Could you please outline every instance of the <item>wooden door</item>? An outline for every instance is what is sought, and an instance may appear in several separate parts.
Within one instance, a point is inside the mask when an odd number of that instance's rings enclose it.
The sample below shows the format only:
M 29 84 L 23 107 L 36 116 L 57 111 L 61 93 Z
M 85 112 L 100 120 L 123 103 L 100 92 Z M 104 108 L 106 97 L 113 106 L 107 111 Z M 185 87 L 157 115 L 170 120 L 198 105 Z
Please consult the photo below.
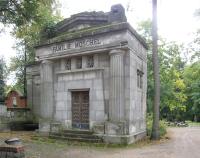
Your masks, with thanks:
M 72 92 L 72 127 L 74 128 L 85 129 L 89 129 L 89 92 L 87 91 L 78 91 L 76 92 Z

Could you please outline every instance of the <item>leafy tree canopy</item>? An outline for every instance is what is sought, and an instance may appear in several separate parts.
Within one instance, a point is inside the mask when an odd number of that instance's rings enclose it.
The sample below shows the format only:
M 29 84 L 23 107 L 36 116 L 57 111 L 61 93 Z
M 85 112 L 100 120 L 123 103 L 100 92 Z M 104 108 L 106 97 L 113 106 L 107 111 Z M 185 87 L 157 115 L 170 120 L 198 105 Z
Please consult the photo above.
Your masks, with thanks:
M 196 120 L 200 121 L 200 74 L 200 61 L 198 61 L 186 67 L 184 71 L 184 79 L 186 86 L 186 93 L 188 97 L 187 103 L 188 107 L 187 108 L 188 116 L 190 116 L 193 120 L 198 121 Z
M 181 54 L 184 48 L 183 45 L 180 45 L 175 42 L 169 42 L 160 37 L 159 36 L 158 45 L 158 52 L 160 64 L 160 69 L 161 91 L 161 102 L 160 106 L 161 118 L 173 119 L 177 119 L 177 120 L 181 118 L 181 113 L 185 111 L 186 110 L 186 106 L 185 104 L 187 97 L 185 94 L 185 89 L 186 87 L 182 75 L 183 77 L 183 72 L 185 64 L 185 62 L 181 56 Z M 148 112 L 152 112 L 154 88 L 153 83 L 153 71 L 151 46 L 151 22 L 152 21 L 148 20 L 146 21 L 142 21 L 139 25 L 138 29 L 142 36 L 146 39 L 149 46 L 149 49 L 147 53 L 148 75 L 148 79 L 147 98 Z
M 54 27 L 57 22 L 61 20 L 58 8 L 58 4 L 56 0 L 2 0 L 0 3 L 0 22 L 4 24 L 11 24 L 14 28 L 12 34 L 17 40 L 16 46 L 15 47 L 17 51 L 17 55 L 11 59 L 11 64 L 8 69 L 15 72 L 17 81 L 16 86 L 22 91 L 23 87 L 24 73 L 24 69 L 25 65 L 34 61 L 34 46 L 39 42 L 42 37 L 47 36 L 52 36 L 53 34 Z M 26 57 L 25 55 L 26 52 Z
M 52 0 L 1 0 L 0 3 L 0 22 L 4 23 L 5 24 L 15 24 L 17 27 L 28 24 L 27 23 L 27 22 L 31 23 L 34 21 L 36 21 L 41 20 L 39 19 L 43 17 L 38 13 L 38 8 L 42 7 L 41 6 L 45 7 L 49 10 L 52 11 L 52 4 L 56 1 Z

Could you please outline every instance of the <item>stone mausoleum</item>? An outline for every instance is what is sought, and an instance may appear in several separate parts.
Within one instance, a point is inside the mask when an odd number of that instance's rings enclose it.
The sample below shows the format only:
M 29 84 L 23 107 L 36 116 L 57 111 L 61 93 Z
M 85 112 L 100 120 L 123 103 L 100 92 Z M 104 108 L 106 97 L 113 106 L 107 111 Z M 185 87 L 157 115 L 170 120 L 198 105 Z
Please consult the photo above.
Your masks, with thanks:
M 27 79 L 28 105 L 39 120 L 39 131 L 44 132 L 49 132 L 59 127 L 59 129 L 84 130 L 92 131 L 94 135 L 101 137 L 105 142 L 118 143 L 131 143 L 146 136 L 146 100 L 147 78 L 147 46 L 141 37 L 130 25 L 127 21 L 124 8 L 119 4 L 111 7 L 111 11 L 106 13 L 102 12 L 85 12 L 76 14 L 67 19 L 65 19 L 57 24 L 51 38 L 44 39 L 40 44 L 35 47 L 35 55 L 37 59 L 36 63 L 27 67 Z

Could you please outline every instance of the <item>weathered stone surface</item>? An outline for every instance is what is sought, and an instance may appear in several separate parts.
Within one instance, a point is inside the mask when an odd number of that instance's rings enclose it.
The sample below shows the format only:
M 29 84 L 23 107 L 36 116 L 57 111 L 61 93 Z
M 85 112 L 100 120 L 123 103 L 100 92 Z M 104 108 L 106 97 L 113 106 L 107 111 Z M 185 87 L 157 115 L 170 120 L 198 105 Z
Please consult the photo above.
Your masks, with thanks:
M 104 124 L 94 124 L 93 129 L 92 129 L 94 133 L 99 134 L 104 134 L 105 130 L 105 128 Z
M 51 123 L 50 127 L 51 125 L 51 132 L 60 132 L 60 131 L 62 127 L 61 123 L 57 122 L 52 122 L 54 123 Z
M 124 114 L 125 116 L 124 109 L 124 87 L 124 54 L 125 52 L 119 49 L 115 49 L 117 50 L 112 50 L 110 53 L 110 93 L 110 100 L 109 119 L 112 121 L 119 121 L 119 122 L 124 120 Z
M 51 129 L 50 125 L 55 121 L 60 123 L 63 129 L 68 129 L 73 128 L 73 124 L 77 124 L 76 128 L 80 128 L 84 127 L 88 130 L 92 130 L 97 134 L 103 136 L 105 141 L 111 143 L 130 143 L 136 141 L 136 137 L 141 138 L 145 135 L 146 126 L 145 122 L 146 110 L 147 64 L 146 62 L 147 58 L 146 51 L 147 47 L 144 41 L 130 25 L 126 21 L 124 9 L 121 5 L 114 5 L 109 13 L 97 12 L 86 12 L 74 15 L 58 24 L 56 37 L 44 41 L 36 47 L 36 56 L 39 61 L 37 66 L 29 67 L 27 73 L 29 77 L 28 82 L 28 101 L 35 114 L 40 114 L 42 119 L 40 122 L 40 130 L 47 132 Z M 138 71 L 142 73 L 141 79 L 143 84 L 138 88 Z M 79 91 L 83 95 L 76 96 L 72 94 Z M 89 97 L 83 97 L 86 91 Z M 71 66 L 68 70 L 66 64 Z M 84 120 L 84 118 L 89 118 L 89 120 Z M 56 127 L 52 129 L 56 132 Z M 38 67 L 42 68 L 39 71 Z
M 50 131 L 51 124 L 51 121 L 50 120 L 40 119 L 39 122 L 39 132 L 43 134 L 44 132 L 45 135 L 49 133 L 48 132 Z
M 105 124 L 106 134 L 109 135 L 125 135 L 126 134 L 125 131 L 125 123 L 123 122 L 106 122 Z
M 51 119 L 53 115 L 53 107 L 54 102 L 53 95 L 53 63 L 51 61 L 45 60 L 41 63 L 41 83 L 40 87 L 41 95 L 40 114 L 40 117 L 46 119 Z
M 114 5 L 111 7 L 111 11 L 108 16 L 108 21 L 112 23 L 113 22 L 126 22 L 127 20 L 125 14 L 125 10 L 121 4 L 116 4 L 118 5 Z

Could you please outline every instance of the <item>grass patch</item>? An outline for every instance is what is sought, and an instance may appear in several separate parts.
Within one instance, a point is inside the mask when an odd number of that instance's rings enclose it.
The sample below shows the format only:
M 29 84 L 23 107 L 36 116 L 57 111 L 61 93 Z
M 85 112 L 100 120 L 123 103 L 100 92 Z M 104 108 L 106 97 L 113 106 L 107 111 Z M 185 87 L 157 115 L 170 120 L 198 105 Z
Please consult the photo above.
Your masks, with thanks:
M 169 138 L 164 136 L 159 140 L 158 141 L 154 141 L 150 140 L 150 137 L 148 136 L 144 139 L 143 139 L 131 144 L 116 144 L 98 143 L 82 142 L 76 141 L 62 140 L 58 139 L 54 139 L 46 137 L 38 136 L 33 136 L 32 138 L 33 142 L 37 144 L 41 144 L 52 145 L 58 148 L 73 147 L 90 148 L 92 148 L 98 150 L 104 150 L 117 149 L 136 148 L 140 148 L 146 146 L 163 143 L 164 142 Z
M 186 121 L 186 124 L 187 122 L 189 126 L 191 126 L 196 127 L 194 126 L 200 127 L 200 122 L 198 122 Z
M 147 136 L 149 136 L 150 138 L 152 131 L 152 124 L 153 120 L 152 115 L 148 115 L 147 120 Z M 160 120 L 159 124 L 160 122 L 160 137 L 164 137 L 167 132 L 167 126 L 165 121 L 164 120 Z
M 169 138 L 163 136 L 166 134 L 166 126 L 163 120 L 160 123 L 160 129 L 161 139 L 157 141 L 154 141 L 150 140 L 150 136 L 152 127 L 152 120 L 153 119 L 149 118 L 147 120 L 147 132 L 148 136 L 145 139 L 141 140 L 129 145 L 123 144 L 113 144 L 99 143 L 81 142 L 64 140 L 54 139 L 47 137 L 38 135 L 38 133 L 34 132 L 25 132 L 21 131 L 15 132 L 9 132 L 1 133 L 0 135 L 0 139 L 1 137 L 5 139 L 6 138 L 17 137 L 21 139 L 25 144 L 40 144 L 49 146 L 57 148 L 76 147 L 91 148 L 99 150 L 119 149 L 132 148 L 139 148 L 150 145 L 162 143 L 164 141 Z

